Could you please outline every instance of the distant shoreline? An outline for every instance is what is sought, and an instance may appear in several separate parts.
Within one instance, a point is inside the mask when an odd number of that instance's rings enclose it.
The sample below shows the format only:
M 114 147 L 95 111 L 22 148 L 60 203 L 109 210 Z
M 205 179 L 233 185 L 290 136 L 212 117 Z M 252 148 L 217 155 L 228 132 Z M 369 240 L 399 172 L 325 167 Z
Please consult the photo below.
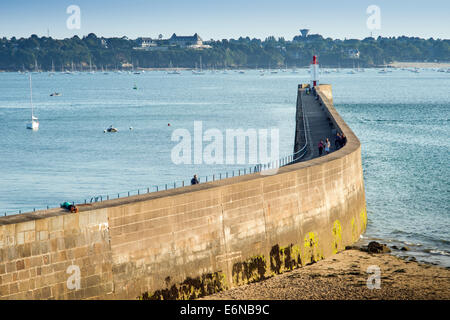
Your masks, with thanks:
M 394 62 L 389 64 L 389 66 L 396 68 L 450 68 L 450 62 L 445 63 L 441 62 Z

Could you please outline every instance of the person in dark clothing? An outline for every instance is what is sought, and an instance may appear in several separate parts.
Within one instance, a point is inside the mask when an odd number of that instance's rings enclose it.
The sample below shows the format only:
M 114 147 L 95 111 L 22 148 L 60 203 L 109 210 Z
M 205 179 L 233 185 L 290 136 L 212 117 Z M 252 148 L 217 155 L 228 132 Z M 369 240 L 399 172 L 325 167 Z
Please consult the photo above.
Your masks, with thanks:
M 341 145 L 341 134 L 338 132 L 337 132 L 335 140 L 335 148 L 336 150 L 340 149 Z
M 347 140 L 347 139 L 344 133 L 342 133 L 341 138 L 341 147 L 342 147 L 346 144 Z
M 193 175 L 195 176 L 191 179 L 191 185 L 199 184 L 199 182 L 197 178 L 197 175 Z
M 321 156 L 323 151 L 324 145 L 323 140 L 320 140 L 319 145 L 318 143 L 319 156 Z

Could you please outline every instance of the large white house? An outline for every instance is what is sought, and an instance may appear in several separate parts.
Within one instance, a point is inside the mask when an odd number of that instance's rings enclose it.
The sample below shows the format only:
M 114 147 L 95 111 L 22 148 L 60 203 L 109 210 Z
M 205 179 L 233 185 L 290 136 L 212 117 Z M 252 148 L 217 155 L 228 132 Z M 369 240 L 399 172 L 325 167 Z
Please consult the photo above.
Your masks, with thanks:
M 211 46 L 203 44 L 202 38 L 196 33 L 192 36 L 178 36 L 174 33 L 169 39 L 159 39 L 145 38 L 141 38 L 141 46 L 133 49 L 142 50 L 166 50 L 171 47 L 201 49 L 211 48 Z

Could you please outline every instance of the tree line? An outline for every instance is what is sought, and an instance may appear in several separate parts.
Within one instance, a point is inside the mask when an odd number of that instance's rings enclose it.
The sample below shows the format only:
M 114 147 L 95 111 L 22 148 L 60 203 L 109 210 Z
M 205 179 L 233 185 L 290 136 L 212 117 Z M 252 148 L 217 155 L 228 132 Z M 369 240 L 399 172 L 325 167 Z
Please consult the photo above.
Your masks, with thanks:
M 204 41 L 213 48 L 201 50 L 177 47 L 172 47 L 164 51 L 147 51 L 133 49 L 141 46 L 142 38 L 132 39 L 124 38 L 103 38 L 91 33 L 83 38 L 76 36 L 64 39 L 57 39 L 32 35 L 28 38 L 0 38 L 0 69 L 9 71 L 28 70 L 58 71 L 71 70 L 73 65 L 77 71 L 95 69 L 122 69 L 126 66 L 149 68 L 165 68 L 170 66 L 182 68 L 194 68 L 198 63 L 201 55 L 203 68 L 285 68 L 303 67 L 310 64 L 312 55 L 318 55 L 321 66 L 334 67 L 367 67 L 382 66 L 395 61 L 434 62 L 450 62 L 450 39 L 425 39 L 414 37 L 385 37 L 358 39 L 338 39 L 324 38 L 320 35 L 297 36 L 291 41 L 271 36 L 263 40 L 246 37 L 234 39 Z M 349 53 L 359 51 L 359 58 L 352 57 Z

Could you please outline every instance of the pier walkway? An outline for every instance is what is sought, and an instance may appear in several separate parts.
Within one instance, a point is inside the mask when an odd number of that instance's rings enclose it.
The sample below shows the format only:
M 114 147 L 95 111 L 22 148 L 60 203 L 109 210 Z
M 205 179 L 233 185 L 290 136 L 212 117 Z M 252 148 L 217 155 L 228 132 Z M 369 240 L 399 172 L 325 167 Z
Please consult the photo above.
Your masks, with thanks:
M 303 112 L 305 113 L 306 131 L 308 147 L 308 150 L 306 154 L 300 161 L 306 161 L 314 158 L 319 157 L 318 144 L 321 139 L 325 142 L 327 137 L 331 142 L 330 152 L 336 151 L 335 144 L 336 129 L 334 129 L 327 115 L 313 93 L 306 94 L 306 89 L 299 89 L 299 100 L 297 106 L 297 117 L 301 117 Z M 295 147 L 296 151 L 304 145 L 305 141 L 305 129 L 302 121 L 297 121 L 297 130 Z M 325 151 L 321 154 L 325 156 Z

